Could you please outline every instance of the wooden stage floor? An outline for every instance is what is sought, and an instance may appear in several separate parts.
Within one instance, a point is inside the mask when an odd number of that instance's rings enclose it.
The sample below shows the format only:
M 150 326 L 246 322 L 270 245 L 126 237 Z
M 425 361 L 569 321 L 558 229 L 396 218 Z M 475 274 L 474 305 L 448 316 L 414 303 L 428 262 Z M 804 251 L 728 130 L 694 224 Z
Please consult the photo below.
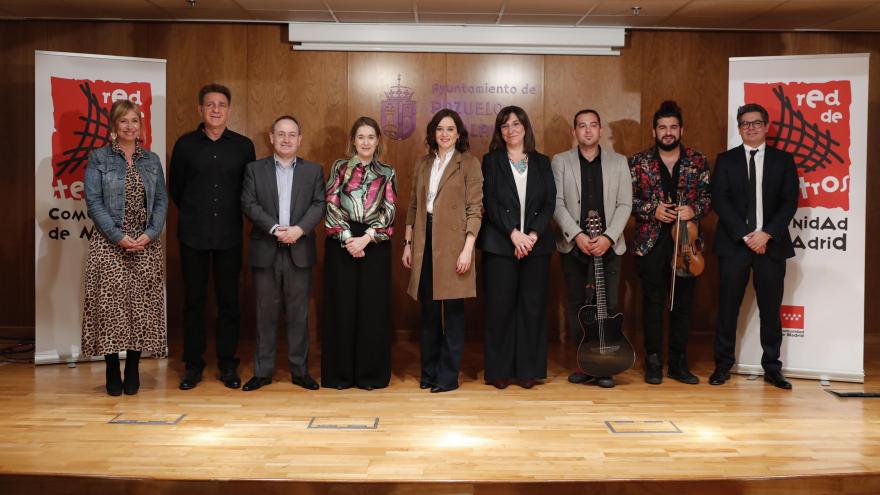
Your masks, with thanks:
M 737 493 L 880 493 L 880 399 L 837 399 L 815 381 L 793 380 L 794 391 L 778 390 L 758 380 L 736 375 L 723 387 L 707 385 L 711 356 L 705 343 L 697 347 L 694 370 L 701 378 L 700 385 L 688 386 L 666 379 L 660 387 L 644 384 L 640 367 L 619 376 L 614 390 L 567 383 L 572 351 L 551 344 L 547 383 L 528 390 L 513 386 L 501 391 L 483 384 L 480 345 L 469 342 L 460 390 L 434 395 L 418 388 L 418 347 L 412 342 L 395 343 L 395 376 L 387 390 L 306 391 L 291 384 L 285 370 L 278 369 L 273 385 L 249 393 L 224 388 L 211 369 L 197 389 L 185 392 L 177 390 L 181 365 L 177 359 L 142 361 L 142 388 L 137 396 L 108 397 L 103 391 L 103 362 L 81 363 L 77 366 L 0 364 L 0 493 L 311 493 L 555 493 Z M 878 379 L 863 384 L 833 383 L 834 390 L 879 391 Z M 249 353 L 244 353 L 243 380 L 250 378 Z M 876 359 L 866 364 L 869 378 L 880 364 Z M 319 371 L 317 352 L 312 352 L 313 375 Z

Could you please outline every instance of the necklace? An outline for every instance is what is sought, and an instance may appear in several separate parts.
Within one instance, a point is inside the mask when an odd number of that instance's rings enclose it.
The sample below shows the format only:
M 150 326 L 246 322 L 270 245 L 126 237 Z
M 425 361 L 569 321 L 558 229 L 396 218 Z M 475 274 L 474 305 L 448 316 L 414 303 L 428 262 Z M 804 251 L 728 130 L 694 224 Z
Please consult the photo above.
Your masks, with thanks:
M 510 163 L 516 170 L 519 174 L 523 174 L 526 172 L 528 165 L 528 155 L 524 154 L 522 159 L 515 161 L 511 158 L 508 151 L 508 158 Z

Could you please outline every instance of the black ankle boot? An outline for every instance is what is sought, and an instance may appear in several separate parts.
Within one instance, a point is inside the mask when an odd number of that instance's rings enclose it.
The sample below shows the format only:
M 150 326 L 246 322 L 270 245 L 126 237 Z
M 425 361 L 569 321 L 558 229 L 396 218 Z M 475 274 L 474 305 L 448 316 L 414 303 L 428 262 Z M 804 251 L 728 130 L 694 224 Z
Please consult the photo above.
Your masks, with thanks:
M 659 354 L 651 354 L 646 357 L 645 366 L 645 382 L 654 385 L 662 383 L 663 376 L 662 371 L 662 361 Z
M 108 395 L 115 396 L 121 395 L 123 391 L 123 385 L 119 367 L 119 358 L 118 354 L 114 353 L 112 354 L 105 354 L 106 374 L 106 385 L 105 385 Z
M 699 378 L 690 372 L 687 363 L 686 357 L 683 355 L 679 356 L 670 356 L 670 359 L 668 369 L 668 376 L 680 382 L 693 385 L 699 383 Z
M 124 381 L 123 388 L 126 395 L 136 395 L 139 389 L 139 360 L 141 355 L 141 351 L 127 350 L 126 353 L 127 354 L 124 372 Z

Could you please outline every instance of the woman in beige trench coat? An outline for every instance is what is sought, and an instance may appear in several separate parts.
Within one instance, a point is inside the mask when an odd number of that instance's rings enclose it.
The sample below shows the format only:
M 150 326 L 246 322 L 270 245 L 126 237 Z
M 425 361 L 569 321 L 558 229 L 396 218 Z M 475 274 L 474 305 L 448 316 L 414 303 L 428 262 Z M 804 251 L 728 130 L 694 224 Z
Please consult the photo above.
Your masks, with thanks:
M 430 152 L 416 162 L 406 223 L 405 244 L 402 262 L 411 272 L 408 294 L 421 302 L 420 328 L 421 350 L 420 388 L 430 388 L 433 393 L 450 391 L 458 388 L 458 375 L 464 343 L 464 298 L 476 297 L 474 258 L 474 244 L 480 228 L 482 211 L 482 174 L 479 160 L 467 152 L 469 147 L 467 131 L 455 110 L 443 109 L 435 114 L 427 127 L 426 142 Z

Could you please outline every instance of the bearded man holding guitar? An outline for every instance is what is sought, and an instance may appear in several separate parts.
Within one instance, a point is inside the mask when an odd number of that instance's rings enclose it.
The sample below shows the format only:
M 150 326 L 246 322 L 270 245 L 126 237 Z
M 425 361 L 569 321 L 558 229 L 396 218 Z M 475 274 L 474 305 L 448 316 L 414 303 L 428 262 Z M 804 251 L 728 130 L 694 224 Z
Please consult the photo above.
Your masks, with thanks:
M 600 147 L 599 142 L 602 133 L 601 120 L 597 111 L 588 109 L 577 112 L 573 120 L 572 135 L 578 144 L 571 149 L 553 156 L 551 165 L 556 186 L 556 201 L 554 219 L 559 227 L 556 245 L 561 254 L 561 260 L 567 291 L 567 322 L 572 341 L 581 342 L 582 332 L 578 317 L 578 309 L 584 305 L 585 287 L 595 284 L 593 257 L 601 257 L 604 270 L 605 313 L 612 315 L 617 304 L 620 272 L 620 257 L 626 250 L 623 233 L 632 208 L 632 190 L 630 170 L 626 158 L 622 155 Z M 615 385 L 611 376 L 592 376 L 579 369 L 568 377 L 571 383 L 586 383 L 594 380 L 599 387 L 610 388 Z M 591 238 L 586 231 L 589 211 L 595 211 L 600 225 L 605 226 L 600 234 Z

